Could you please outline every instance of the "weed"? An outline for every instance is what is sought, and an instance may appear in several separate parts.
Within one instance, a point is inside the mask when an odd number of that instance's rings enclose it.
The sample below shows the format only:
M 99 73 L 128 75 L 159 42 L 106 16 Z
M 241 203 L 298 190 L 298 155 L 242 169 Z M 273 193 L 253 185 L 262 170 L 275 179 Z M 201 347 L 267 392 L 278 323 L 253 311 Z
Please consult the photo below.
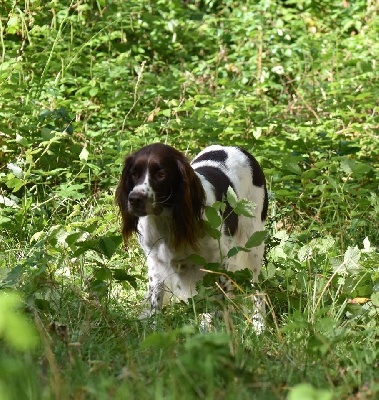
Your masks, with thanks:
M 6 399 L 109 399 L 194 399 L 284 399 L 377 398 L 379 393 L 378 368 L 378 242 L 378 164 L 379 156 L 377 103 L 378 5 L 376 1 L 234 1 L 120 1 L 22 2 L 16 0 L 0 4 L 0 397 Z M 266 260 L 257 289 L 267 295 L 267 331 L 257 336 L 249 319 L 250 277 L 243 271 L 231 276 L 240 289 L 236 297 L 220 304 L 207 286 L 215 278 L 209 273 L 191 304 L 174 303 L 152 321 L 141 322 L 137 319 L 143 300 L 145 268 L 143 256 L 135 242 L 126 250 L 120 245 L 119 222 L 112 196 L 125 154 L 155 140 L 169 143 L 191 156 L 211 143 L 234 144 L 253 150 L 268 179 L 270 203 Z M 201 328 L 198 314 L 217 310 L 219 315 L 207 333 Z M 208 210 L 209 219 L 217 232 L 218 219 Z M 249 246 L 264 236 L 252 238 Z

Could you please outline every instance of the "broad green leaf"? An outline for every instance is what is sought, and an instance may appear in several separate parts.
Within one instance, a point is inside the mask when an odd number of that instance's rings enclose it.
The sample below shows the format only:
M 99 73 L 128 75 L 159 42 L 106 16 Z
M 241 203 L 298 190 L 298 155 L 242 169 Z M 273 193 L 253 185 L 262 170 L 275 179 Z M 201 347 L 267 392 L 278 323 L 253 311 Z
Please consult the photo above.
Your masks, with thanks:
M 213 203 L 211 207 L 213 208 L 222 214 L 223 212 L 224 214 L 226 206 L 225 202 L 219 201 L 217 201 Z
M 122 237 L 118 235 L 114 235 L 112 236 L 106 236 L 99 239 L 100 248 L 103 254 L 109 259 L 111 258 L 117 249 L 120 245 L 122 241 Z
M 221 237 L 221 232 L 219 228 L 213 228 L 208 222 L 205 226 L 206 235 L 207 235 L 216 240 L 219 240 Z
M 70 199 L 68 198 L 75 199 L 81 199 L 86 196 L 82 193 L 79 191 L 85 188 L 85 184 L 62 184 L 59 186 L 59 190 L 55 193 L 60 197 L 61 197 L 65 199 Z
M 320 175 L 320 170 L 314 168 L 312 169 L 307 170 L 303 172 L 302 173 L 302 178 L 305 179 L 313 179 Z
M 186 258 L 186 261 L 188 261 L 198 265 L 204 266 L 207 262 L 203 257 L 197 254 L 192 254 Z
M 369 173 L 372 169 L 373 168 L 369 165 L 361 162 L 356 162 L 352 169 L 353 173 L 353 175 L 358 176 L 358 177 L 363 176 Z
M 12 163 L 8 163 L 7 166 L 8 169 L 12 172 L 15 177 L 20 178 L 23 176 L 23 172 L 21 167 L 17 165 Z
M 234 256 L 240 252 L 241 251 L 249 251 L 249 250 L 243 247 L 239 246 L 235 246 L 229 250 L 227 254 L 227 257 L 230 258 Z
M 8 188 L 13 189 L 12 192 L 14 193 L 20 190 L 25 184 L 26 183 L 22 180 L 18 178 L 13 176 L 13 174 L 9 174 L 8 177 L 6 184 Z
M 29 146 L 28 140 L 24 137 L 18 134 L 16 134 L 16 143 L 20 143 L 19 144 L 26 147 Z
M 85 147 L 83 147 L 81 152 L 79 156 L 80 161 L 86 162 L 88 159 L 89 152 L 88 151 Z
M 206 334 L 201 333 L 188 338 L 184 345 L 186 351 L 192 351 L 197 350 L 203 353 L 206 352 L 212 351 L 215 349 L 222 349 L 226 350 L 228 347 L 228 343 L 230 343 L 230 339 L 229 335 L 223 332 L 210 332 Z
M 376 292 L 371 295 L 371 300 L 372 304 L 376 307 L 379 307 L 379 292 Z
M 89 90 L 89 94 L 91 97 L 95 97 L 98 93 L 99 92 L 99 88 L 97 87 L 93 87 Z
M 244 216 L 253 218 L 254 216 L 254 210 L 256 206 L 254 203 L 246 199 L 242 199 L 237 202 L 237 203 L 234 209 L 234 212 L 238 215 L 242 215 Z
M 209 223 L 212 228 L 219 228 L 222 223 L 222 219 L 217 210 L 214 208 L 210 206 L 206 206 L 208 207 L 205 207 L 205 214 Z
M 213 262 L 211 263 L 206 263 L 203 267 L 204 269 L 213 271 L 218 272 L 220 272 L 221 269 L 223 273 L 224 271 L 222 270 L 221 263 L 219 262 Z
M 90 250 L 94 251 L 105 256 L 109 259 L 111 258 L 123 240 L 121 236 L 107 236 L 109 237 L 104 237 L 97 239 L 91 239 L 81 242 L 77 242 L 78 249 L 75 251 L 74 256 L 76 257 Z
M 15 208 L 19 208 L 19 206 L 16 202 L 15 200 L 11 199 L 8 197 L 1 195 L 0 196 L 0 204 L 2 204 L 6 207 Z
M 160 349 L 169 347 L 175 343 L 177 336 L 178 332 L 176 331 L 172 331 L 168 332 L 156 332 L 146 337 L 146 338 L 142 343 L 141 345 L 142 349 L 150 348 Z
M 56 137 L 57 133 L 53 127 L 42 127 L 41 130 L 41 136 L 46 142 L 47 140 L 46 144 L 48 144 L 48 141 Z
M 0 216 L 0 226 L 4 224 L 7 224 L 12 221 L 11 218 L 3 216 Z
M 340 165 L 342 170 L 348 175 L 351 174 L 355 163 L 355 161 L 348 158 L 344 158 Z
M 307 383 L 301 383 L 291 388 L 287 396 L 287 400 L 333 400 L 333 394 L 329 390 L 323 389 L 318 389 L 314 388 L 311 384 Z
M 128 274 L 126 270 L 122 269 L 112 269 L 113 276 L 115 280 L 120 281 L 125 281 L 129 283 L 134 289 L 137 289 L 137 281 L 135 276 Z
M 7 22 L 6 31 L 7 33 L 12 35 L 17 33 L 21 28 L 21 20 L 19 15 L 15 14 L 14 14 L 10 16 Z
M 5 343 L 17 350 L 28 350 L 34 348 L 38 342 L 38 337 L 35 328 L 27 317 L 19 310 L 22 306 L 22 301 L 20 296 L 14 292 L 0 292 L 0 338 L 2 338 Z
M 361 252 L 357 246 L 353 247 L 349 246 L 344 255 L 344 264 L 350 269 L 360 268 L 359 261 L 361 256 Z
M 6 277 L 6 281 L 13 286 L 13 285 L 17 283 L 22 276 L 24 272 L 23 266 L 21 264 L 17 264 L 16 266 L 11 269 L 8 273 Z
M 236 207 L 238 200 L 237 196 L 232 187 L 230 185 L 227 190 L 227 201 L 229 204 L 233 209 Z
M 74 232 L 74 233 L 67 235 L 65 239 L 66 243 L 70 246 L 74 244 L 78 241 L 78 239 L 82 238 L 84 234 L 83 232 Z
M 267 237 L 268 233 L 265 229 L 264 231 L 260 231 L 254 232 L 251 236 L 247 241 L 245 245 L 246 248 L 250 248 L 259 246 L 260 245 L 264 242 Z
M 302 170 L 297 163 L 289 162 L 289 163 L 285 165 L 286 170 L 293 173 L 297 175 L 301 175 L 302 174 Z
M 93 271 L 93 275 L 96 280 L 100 281 L 104 281 L 109 279 L 112 277 L 112 273 L 111 270 L 105 267 L 102 267 L 98 268 L 94 268 Z

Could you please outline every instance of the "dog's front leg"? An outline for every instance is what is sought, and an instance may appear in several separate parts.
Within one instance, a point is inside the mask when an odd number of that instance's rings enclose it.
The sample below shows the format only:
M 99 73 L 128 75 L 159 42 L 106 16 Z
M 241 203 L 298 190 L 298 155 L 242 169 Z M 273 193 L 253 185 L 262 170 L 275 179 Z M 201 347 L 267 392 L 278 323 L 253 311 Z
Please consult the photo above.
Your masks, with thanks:
M 139 318 L 142 319 L 148 318 L 161 311 L 163 303 L 164 293 L 165 287 L 164 283 L 160 278 L 159 272 L 159 267 L 154 263 L 150 260 L 148 260 L 148 273 L 149 279 L 148 290 L 146 298 L 147 302 L 149 302 L 149 307 L 140 314 Z
M 151 315 L 152 315 L 160 311 L 162 307 L 163 302 L 164 290 L 164 283 L 159 281 L 154 282 L 153 280 L 153 282 L 149 282 L 148 296 L 150 303 L 150 311 Z

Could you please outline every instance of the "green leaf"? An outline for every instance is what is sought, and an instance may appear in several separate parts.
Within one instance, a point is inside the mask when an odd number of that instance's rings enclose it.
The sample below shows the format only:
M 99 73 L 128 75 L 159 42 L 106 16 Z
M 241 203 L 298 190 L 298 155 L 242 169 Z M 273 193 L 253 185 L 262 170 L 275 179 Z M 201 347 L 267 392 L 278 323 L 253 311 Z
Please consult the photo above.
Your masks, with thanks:
M 17 204 L 15 200 L 11 199 L 8 197 L 1 195 L 0 196 L 0 204 L 2 204 L 6 207 L 15 208 L 20 208 L 18 204 Z
M 107 236 L 97 239 L 90 239 L 82 242 L 78 242 L 77 245 L 79 248 L 75 251 L 74 256 L 76 257 L 90 250 L 94 251 L 100 254 L 105 256 L 109 259 L 111 258 L 121 243 L 122 241 L 122 237 L 118 235 L 112 236 Z
M 95 97 L 98 93 L 99 92 L 99 88 L 98 87 L 94 87 L 89 90 L 89 94 L 91 97 Z
M 247 241 L 245 245 L 246 248 L 250 248 L 259 246 L 260 245 L 264 242 L 268 235 L 268 233 L 265 229 L 264 231 L 260 231 L 254 232 L 251 236 Z
M 17 143 L 23 146 L 28 147 L 29 145 L 28 140 L 22 136 L 18 134 L 16 134 L 16 143 Z
M 42 139 L 46 141 L 50 141 L 51 139 L 55 138 L 57 132 L 56 132 L 54 128 L 50 127 L 42 127 L 41 130 L 41 135 Z
M 285 165 L 285 169 L 297 175 L 301 175 L 302 174 L 302 170 L 297 163 L 291 162 L 290 162 Z
M 112 236 L 106 236 L 99 239 L 99 243 L 101 251 L 108 259 L 110 259 L 120 245 L 122 241 L 122 237 L 118 235 L 114 235 Z
M 221 214 L 225 212 L 226 205 L 225 202 L 219 201 L 217 201 L 213 203 L 211 207 L 213 208 L 217 211 L 221 213 Z
M 236 207 L 238 200 L 237 196 L 232 187 L 230 185 L 227 190 L 227 200 L 229 204 L 233 209 Z
M 361 256 L 361 252 L 357 246 L 353 247 L 349 246 L 344 255 L 344 263 L 348 268 L 349 269 L 354 268 L 352 269 L 358 268 L 360 267 L 359 262 Z
M 144 349 L 149 348 L 153 348 L 160 349 L 169 347 L 173 344 L 175 343 L 177 336 L 178 332 L 176 331 L 171 331 L 169 332 L 157 332 L 150 335 L 142 342 L 141 347 Z
M 185 348 L 187 351 L 197 349 L 202 352 L 212 350 L 216 348 L 227 349 L 231 339 L 227 333 L 221 332 L 210 332 L 205 335 L 201 333 L 187 339 L 185 343 Z
M 234 212 L 238 215 L 242 215 L 248 217 L 254 217 L 254 210 L 256 206 L 254 203 L 246 199 L 243 199 L 239 200 L 234 209 Z
M 14 193 L 21 189 L 25 184 L 25 182 L 24 181 L 20 179 L 15 177 L 13 174 L 9 174 L 7 178 L 7 180 L 6 184 L 8 188 L 13 189 L 12 192 Z
M 85 184 L 62 184 L 59 186 L 59 190 L 55 193 L 60 197 L 61 197 L 65 199 L 80 199 L 86 196 L 82 193 L 79 191 L 85 188 Z
M 14 14 L 10 16 L 8 20 L 6 29 L 6 33 L 11 34 L 16 34 L 21 28 L 21 21 L 20 17 L 16 14 Z
M 23 268 L 21 264 L 17 264 L 16 266 L 9 271 L 6 277 L 6 279 L 7 283 L 11 285 L 15 285 L 19 280 L 22 276 L 24 272 Z
M 221 233 L 219 228 L 214 228 L 211 226 L 210 225 L 208 221 L 206 222 L 208 222 L 205 226 L 205 230 L 207 235 L 216 240 L 219 240 L 221 237 Z
M 7 344 L 17 350 L 29 350 L 36 346 L 38 342 L 38 337 L 34 327 L 26 316 L 18 310 L 22 307 L 22 301 L 19 295 L 14 292 L 0 292 L 0 336 L 4 341 Z
M 354 166 L 355 162 L 355 161 L 348 158 L 346 158 L 342 160 L 340 164 L 342 170 L 348 175 L 352 173 L 352 170 Z
M 379 292 L 376 292 L 372 294 L 371 297 L 372 304 L 376 307 L 379 307 Z
M 80 161 L 85 162 L 88 160 L 88 156 L 89 154 L 88 150 L 84 147 L 83 147 L 81 152 L 79 156 Z
M 239 246 L 235 246 L 229 250 L 227 254 L 227 257 L 230 258 L 234 256 L 240 252 L 241 251 L 249 251 L 249 250 L 243 247 Z
M 204 269 L 213 271 L 218 272 L 225 272 L 222 268 L 221 264 L 218 262 L 214 262 L 210 263 L 206 263 L 203 267 Z
M 24 175 L 23 174 L 22 168 L 17 165 L 12 163 L 8 163 L 7 166 L 8 169 L 12 172 L 15 177 L 20 178 Z
M 11 218 L 3 216 L 0 216 L 0 226 L 4 224 L 7 224 L 12 221 Z
M 67 245 L 71 246 L 76 243 L 78 239 L 79 239 L 83 236 L 83 232 L 74 232 L 74 233 L 67 235 L 66 239 L 65 237 L 65 243 L 66 241 Z
M 203 266 L 206 265 L 207 261 L 201 256 L 197 254 L 192 254 L 186 258 L 186 261 L 192 262 L 192 263 Z
M 105 267 L 100 267 L 102 268 L 94 268 L 93 270 L 93 274 L 94 278 L 98 281 L 104 281 L 109 279 L 112 277 L 112 273 L 109 269 Z
M 209 223 L 209 225 L 213 228 L 219 228 L 222 223 L 222 219 L 216 209 L 210 206 L 206 206 L 205 209 L 205 214 Z
M 306 383 L 302 383 L 297 385 L 290 389 L 289 394 L 288 392 L 287 400 L 333 400 L 333 394 L 329 390 L 319 389 L 314 388 L 311 384 Z
M 134 289 L 137 289 L 137 282 L 136 277 L 129 274 L 123 269 L 112 269 L 113 276 L 115 280 L 120 281 L 125 281 L 129 283 Z
M 369 165 L 361 162 L 357 162 L 353 167 L 352 169 L 353 171 L 353 175 L 358 176 L 356 177 L 361 177 L 369 173 L 372 169 L 373 168 Z

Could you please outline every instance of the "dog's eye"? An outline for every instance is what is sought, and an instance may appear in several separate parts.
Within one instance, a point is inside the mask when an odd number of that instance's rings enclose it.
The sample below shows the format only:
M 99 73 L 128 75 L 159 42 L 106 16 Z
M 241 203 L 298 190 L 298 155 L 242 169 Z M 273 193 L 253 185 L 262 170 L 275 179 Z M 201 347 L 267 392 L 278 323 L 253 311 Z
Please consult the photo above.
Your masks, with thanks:
M 138 179 L 139 175 L 138 171 L 133 171 L 132 170 L 131 175 L 133 179 Z
M 167 172 L 163 169 L 159 170 L 158 170 L 155 175 L 156 179 L 161 180 L 162 180 L 166 179 L 167 175 Z

